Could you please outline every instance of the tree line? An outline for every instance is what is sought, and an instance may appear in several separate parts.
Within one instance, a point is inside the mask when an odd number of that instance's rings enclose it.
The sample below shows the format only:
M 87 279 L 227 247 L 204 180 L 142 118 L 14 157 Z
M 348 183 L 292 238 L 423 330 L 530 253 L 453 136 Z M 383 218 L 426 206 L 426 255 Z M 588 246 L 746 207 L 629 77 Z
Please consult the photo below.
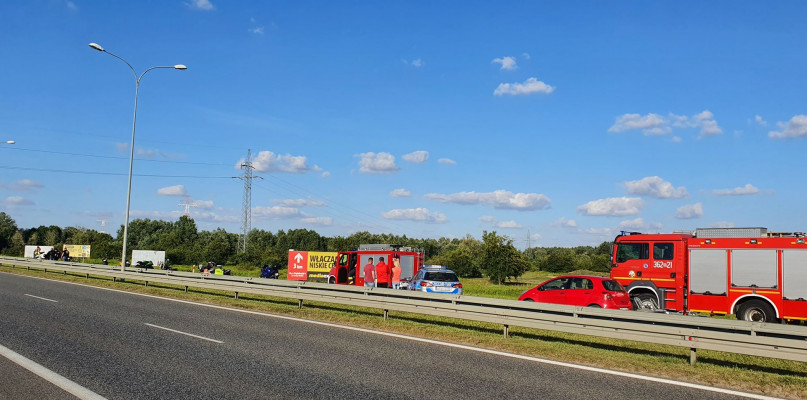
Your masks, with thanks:
M 383 243 L 403 245 L 423 250 L 426 264 L 444 265 L 458 273 L 462 277 L 486 277 L 497 283 L 517 279 L 530 270 L 541 270 L 560 274 L 577 270 L 605 272 L 610 268 L 609 256 L 611 247 L 608 241 L 596 247 L 580 246 L 572 248 L 556 247 L 534 247 L 521 251 L 515 248 L 512 239 L 493 232 L 483 231 L 481 241 L 469 234 L 462 238 L 410 238 L 405 235 L 375 234 L 364 231 L 345 236 L 325 237 L 312 230 L 302 229 L 279 230 L 275 233 L 255 228 L 247 236 L 246 252 L 238 252 L 239 235 L 219 228 L 212 231 L 199 231 L 192 217 L 182 216 L 176 221 L 133 219 L 129 225 L 127 250 L 163 250 L 172 264 L 189 265 L 206 263 L 210 261 L 220 264 L 259 266 L 264 264 L 286 266 L 289 249 L 312 251 L 341 251 L 358 248 L 362 244 Z M 15 221 L 6 213 L 0 211 L 0 254 L 22 256 L 26 245 L 43 245 L 61 248 L 63 244 L 90 245 L 93 259 L 107 258 L 112 262 L 119 259 L 122 249 L 123 225 L 114 236 L 91 229 L 75 227 L 61 228 L 55 225 L 24 229 L 18 228 Z

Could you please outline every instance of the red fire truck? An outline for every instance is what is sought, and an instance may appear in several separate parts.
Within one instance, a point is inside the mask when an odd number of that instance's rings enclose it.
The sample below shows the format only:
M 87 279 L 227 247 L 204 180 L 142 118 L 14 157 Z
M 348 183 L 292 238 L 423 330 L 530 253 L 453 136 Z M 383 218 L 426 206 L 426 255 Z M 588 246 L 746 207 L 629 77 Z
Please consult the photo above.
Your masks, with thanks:
M 701 228 L 693 232 L 666 234 L 623 233 L 616 237 L 612 253 L 611 278 L 620 282 L 630 293 L 635 309 L 672 311 L 687 313 L 734 314 L 741 320 L 763 322 L 807 320 L 807 246 L 804 233 L 773 233 L 764 228 Z
M 417 273 L 423 264 L 423 251 L 399 245 L 381 244 L 363 244 L 357 249 L 338 253 L 333 267 L 330 271 L 328 277 L 328 283 L 355 285 L 360 286 L 364 285 L 364 276 L 363 267 L 372 256 L 375 264 L 379 262 L 379 257 L 384 257 L 386 264 L 391 265 L 393 257 L 397 255 L 400 259 L 401 280 L 409 279 Z

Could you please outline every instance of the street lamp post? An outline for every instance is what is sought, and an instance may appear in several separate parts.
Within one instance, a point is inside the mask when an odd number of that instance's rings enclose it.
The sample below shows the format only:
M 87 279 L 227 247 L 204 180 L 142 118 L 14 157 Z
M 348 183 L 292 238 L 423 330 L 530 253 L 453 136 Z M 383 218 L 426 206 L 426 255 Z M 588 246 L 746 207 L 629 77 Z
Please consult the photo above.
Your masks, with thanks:
M 135 91 L 135 95 L 134 110 L 130 150 L 127 196 L 125 216 L 121 262 L 121 270 L 125 271 L 126 261 L 128 230 L 130 208 L 131 190 L 133 165 L 134 147 L 138 96 L 140 81 L 146 73 L 154 69 L 171 69 L 184 70 L 188 69 L 185 65 L 179 64 L 172 66 L 156 66 L 146 69 L 143 73 L 138 76 L 134 68 L 126 60 L 119 56 L 106 50 L 97 43 L 90 43 L 89 46 L 98 51 L 106 53 L 124 62 L 131 70 L 135 79 L 136 86 Z

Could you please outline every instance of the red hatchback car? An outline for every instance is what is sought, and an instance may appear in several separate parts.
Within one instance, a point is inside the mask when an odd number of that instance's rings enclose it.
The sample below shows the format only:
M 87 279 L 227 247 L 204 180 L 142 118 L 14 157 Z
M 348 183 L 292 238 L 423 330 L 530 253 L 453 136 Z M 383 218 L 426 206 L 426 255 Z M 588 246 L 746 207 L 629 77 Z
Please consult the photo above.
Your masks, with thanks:
M 608 278 L 593 276 L 575 276 L 563 276 L 552 279 L 522 293 L 518 300 L 523 301 L 530 301 L 547 303 L 594 307 L 609 309 L 622 309 L 631 310 L 632 306 L 629 295 L 624 288 L 616 281 Z

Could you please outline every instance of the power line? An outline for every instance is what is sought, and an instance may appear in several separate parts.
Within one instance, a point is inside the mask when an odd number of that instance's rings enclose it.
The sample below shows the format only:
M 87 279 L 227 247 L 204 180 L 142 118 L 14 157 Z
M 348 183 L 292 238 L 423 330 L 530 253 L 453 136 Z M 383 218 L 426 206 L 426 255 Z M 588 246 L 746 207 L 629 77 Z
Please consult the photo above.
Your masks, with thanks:
M 92 154 L 80 153 L 63 152 L 44 150 L 24 148 L 15 147 L 8 150 L 12 150 L 53 154 L 86 157 L 107 159 L 124 160 L 128 160 L 128 157 L 116 156 L 109 156 Z M 136 158 L 136 160 L 144 162 L 151 162 L 170 163 L 181 164 L 200 165 L 223 166 L 229 166 L 232 164 L 224 163 L 215 163 L 197 162 L 173 160 L 158 160 L 146 158 Z
M 73 174 L 90 175 L 122 176 L 129 175 L 126 173 L 109 172 L 89 171 L 63 170 L 59 169 L 50 169 L 38 168 L 24 167 L 4 166 L 0 165 L 0 169 L 8 169 L 32 171 L 42 172 L 63 173 Z M 133 174 L 134 176 L 147 177 L 172 178 L 184 178 L 207 179 L 231 179 L 237 177 L 229 176 L 209 176 L 187 175 L 170 175 L 148 174 Z

